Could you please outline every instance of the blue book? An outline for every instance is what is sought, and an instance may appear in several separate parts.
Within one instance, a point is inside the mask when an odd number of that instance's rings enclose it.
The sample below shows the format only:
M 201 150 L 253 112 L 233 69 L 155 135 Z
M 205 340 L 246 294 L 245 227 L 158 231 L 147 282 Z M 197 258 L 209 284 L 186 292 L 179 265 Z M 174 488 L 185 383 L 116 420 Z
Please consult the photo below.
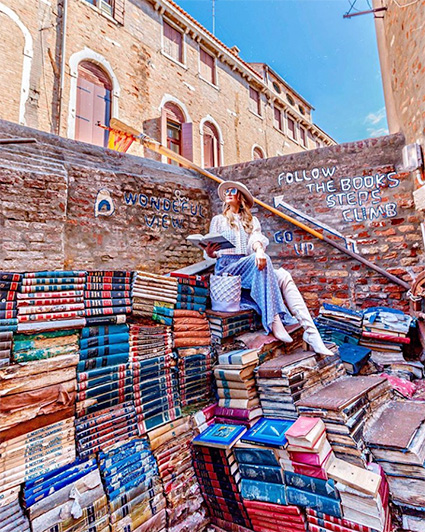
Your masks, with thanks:
M 284 484 L 283 471 L 280 466 L 269 466 L 253 464 L 239 464 L 239 471 L 242 478 L 270 483 Z
M 199 435 L 194 438 L 193 443 L 194 444 L 226 449 L 232 447 L 246 431 L 246 427 L 241 425 L 212 424 Z
M 281 484 L 263 482 L 254 480 L 242 479 L 241 482 L 241 495 L 244 499 L 252 501 L 258 501 L 278 504 L 283 505 L 287 505 L 286 487 Z
M 360 345 L 356 345 L 348 343 L 343 343 L 338 349 L 339 355 L 348 373 L 352 375 L 357 375 L 367 362 L 371 355 L 371 349 Z
M 121 343 L 119 344 L 115 344 L 107 345 L 103 346 L 80 349 L 80 360 L 84 360 L 97 357 L 114 355 L 122 353 L 129 353 L 129 343 Z
M 246 432 L 241 439 L 242 442 L 263 446 L 283 449 L 287 446 L 288 442 L 285 435 L 286 431 L 291 427 L 295 420 L 276 419 L 266 418 L 261 418 L 253 427 Z
M 335 312 L 339 312 L 356 317 L 357 318 L 361 318 L 363 317 L 364 311 L 358 311 L 356 310 L 343 307 L 328 303 L 323 303 L 322 305 L 324 309 Z
M 77 365 L 77 372 L 83 372 L 91 370 L 108 366 L 115 366 L 120 364 L 124 364 L 128 362 L 128 353 L 122 353 L 120 354 L 112 355 L 110 356 L 98 357 L 80 361 Z
M 338 518 L 342 518 L 342 514 L 340 502 L 332 498 L 321 495 L 317 493 L 312 493 L 308 491 L 301 490 L 291 486 L 287 486 L 286 490 L 287 502 L 288 505 L 292 504 L 295 505 L 313 509 Z
M 114 344 L 128 343 L 129 339 L 129 333 L 125 331 L 125 333 L 102 335 L 86 338 L 82 338 L 80 341 L 80 349 L 85 349 L 93 347 L 99 347 Z
M 108 325 L 87 327 L 83 328 L 81 332 L 81 338 L 100 337 L 115 334 L 129 333 L 129 326 L 126 324 L 122 324 L 120 325 Z
M 152 320 L 163 325 L 170 326 L 174 325 L 173 324 L 173 318 L 161 315 L 162 314 L 153 313 L 152 316 Z
M 327 480 L 320 479 L 288 471 L 284 472 L 285 483 L 287 486 L 291 486 L 301 490 L 322 495 L 336 500 L 340 500 L 339 494 L 336 489 L 334 480 L 331 479 Z
M 237 460 L 239 464 L 252 464 L 268 466 L 279 466 L 279 463 L 273 451 L 268 449 L 245 448 L 241 448 L 235 447 L 233 451 Z

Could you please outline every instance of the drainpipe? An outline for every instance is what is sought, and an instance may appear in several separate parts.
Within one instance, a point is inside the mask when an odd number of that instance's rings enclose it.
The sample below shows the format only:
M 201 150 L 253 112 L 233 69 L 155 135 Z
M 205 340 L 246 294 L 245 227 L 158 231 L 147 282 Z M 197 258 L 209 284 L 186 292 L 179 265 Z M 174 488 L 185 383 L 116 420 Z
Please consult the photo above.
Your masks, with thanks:
M 59 84 L 58 107 L 57 130 L 57 134 L 60 135 L 61 133 L 62 111 L 63 95 L 64 89 L 65 75 L 66 53 L 66 34 L 67 24 L 68 4 L 68 0 L 62 0 L 61 34 L 60 49 L 60 61 Z

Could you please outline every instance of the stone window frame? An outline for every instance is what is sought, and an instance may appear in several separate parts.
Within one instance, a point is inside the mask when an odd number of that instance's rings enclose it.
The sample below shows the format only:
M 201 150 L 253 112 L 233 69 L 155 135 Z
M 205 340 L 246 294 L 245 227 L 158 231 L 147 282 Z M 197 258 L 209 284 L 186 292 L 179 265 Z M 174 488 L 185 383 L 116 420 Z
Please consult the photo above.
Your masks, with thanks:
M 254 154 L 255 150 L 259 150 L 263 155 L 262 159 L 266 159 L 267 158 L 267 154 L 264 148 L 257 144 L 255 144 L 252 146 L 251 153 L 251 160 L 257 160 L 254 158 Z
M 262 110 L 261 94 L 262 94 L 260 90 L 256 89 L 250 85 L 248 87 L 249 105 L 248 110 L 257 117 L 261 119 L 263 119 Z M 258 95 L 258 100 L 252 97 L 252 93 L 257 93 Z M 256 108 L 255 110 L 254 108 L 254 103 Z
M 33 39 L 29 30 L 23 23 L 17 14 L 11 9 L 2 3 L 0 1 L 0 12 L 9 17 L 19 28 L 23 34 L 24 38 L 24 42 L 22 72 L 21 91 L 19 107 L 19 124 L 26 125 L 26 120 L 25 116 L 26 112 L 26 104 L 29 97 L 31 69 L 34 52 L 33 43 Z
M 179 107 L 184 116 L 187 124 L 189 122 L 193 124 L 193 121 L 185 104 L 175 97 L 169 94 L 164 94 L 164 95 L 158 108 L 161 117 L 163 109 L 167 103 L 173 103 Z M 166 132 L 161 131 L 161 144 L 166 145 Z M 161 162 L 167 163 L 167 156 L 161 154 Z M 193 137 L 192 140 L 193 143 Z
M 220 147 L 219 152 L 219 166 L 224 166 L 224 140 L 221 129 L 216 120 L 212 116 L 208 114 L 208 115 L 201 119 L 199 128 L 201 145 L 201 167 L 205 168 L 204 163 L 205 165 L 204 156 L 204 144 L 203 140 L 204 132 L 204 124 L 209 122 L 214 125 L 218 133 L 219 137 L 219 143 Z
M 71 139 L 75 139 L 75 128 L 76 114 L 77 92 L 78 67 L 81 61 L 90 61 L 97 65 L 105 71 L 111 79 L 112 85 L 112 91 L 111 118 L 119 118 L 119 101 L 121 88 L 117 78 L 109 62 L 100 54 L 86 47 L 82 50 L 71 55 L 69 59 L 70 82 L 69 103 L 67 137 Z
M 161 49 L 160 51 L 162 55 L 171 61 L 180 66 L 186 70 L 188 70 L 187 61 L 187 49 L 186 34 L 185 30 L 171 20 L 171 19 L 164 15 L 162 15 L 160 24 L 161 34 Z M 182 39 L 182 63 L 164 51 L 164 22 L 176 30 L 181 33 Z

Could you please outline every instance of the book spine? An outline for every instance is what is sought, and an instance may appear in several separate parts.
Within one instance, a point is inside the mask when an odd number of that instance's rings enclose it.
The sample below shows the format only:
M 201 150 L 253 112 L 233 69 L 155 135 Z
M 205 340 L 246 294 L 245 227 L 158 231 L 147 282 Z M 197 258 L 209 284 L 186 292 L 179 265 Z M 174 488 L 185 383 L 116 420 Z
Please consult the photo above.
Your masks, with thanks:
M 0 302 L 0 311 L 7 311 L 14 310 L 16 307 L 16 301 L 6 301 L 4 302 Z
M 15 301 L 17 298 L 17 292 L 15 291 L 1 290 L 0 288 L 0 302 L 4 303 L 6 302 Z
M 128 361 L 128 353 L 122 353 L 117 355 L 98 357 L 86 360 L 80 361 L 77 366 L 77 372 L 86 371 L 103 367 L 108 366 L 113 366 L 117 365 L 124 364 Z
M 86 289 L 84 296 L 86 300 L 101 299 L 127 299 L 131 297 L 129 290 L 125 291 L 117 290 L 91 290 L 89 291 Z
M 100 316 L 86 317 L 86 324 L 90 326 L 99 325 L 103 325 L 124 324 L 126 321 L 126 315 L 111 315 L 107 316 Z
M 20 288 L 21 284 L 22 283 L 10 281 L 0 281 L 0 291 L 10 292 L 11 291 L 16 291 Z
M 8 272 L 0 272 L 0 281 L 19 282 L 22 278 L 22 274 L 18 273 Z
M 17 316 L 17 310 L 0 310 L 0 319 L 9 319 L 16 318 Z
M 102 307 L 100 308 L 113 307 L 131 307 L 132 303 L 131 298 L 113 298 L 111 299 L 99 299 L 85 300 L 85 305 L 90 308 L 95 307 L 95 308 Z
M 50 278 L 46 277 L 44 278 L 24 278 L 21 283 L 21 286 L 55 285 L 69 284 L 76 285 L 85 285 L 85 277 L 58 277 Z
M 107 282 L 97 283 L 87 282 L 85 286 L 85 291 L 109 291 L 113 292 L 122 291 L 131 291 L 131 282 L 125 283 L 105 283 Z
M 77 284 L 71 284 L 67 285 L 63 284 L 64 285 L 57 285 L 23 286 L 20 287 L 20 293 L 25 294 L 43 293 L 50 292 L 64 292 L 66 293 L 72 291 L 80 291 L 82 286 L 83 285 Z
M 19 323 L 23 323 L 35 321 L 44 321 L 66 319 L 79 317 L 83 317 L 86 311 L 82 310 L 80 311 L 60 312 L 46 313 L 23 315 L 19 315 L 18 318 Z

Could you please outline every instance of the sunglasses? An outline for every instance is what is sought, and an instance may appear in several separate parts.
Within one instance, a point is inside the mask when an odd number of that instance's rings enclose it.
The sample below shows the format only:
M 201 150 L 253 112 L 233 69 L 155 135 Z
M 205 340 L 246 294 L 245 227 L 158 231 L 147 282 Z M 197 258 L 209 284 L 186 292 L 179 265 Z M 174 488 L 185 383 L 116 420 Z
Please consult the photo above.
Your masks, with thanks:
M 232 187 L 234 188 L 230 188 L 225 191 L 225 195 L 237 195 L 239 191 L 236 187 Z

